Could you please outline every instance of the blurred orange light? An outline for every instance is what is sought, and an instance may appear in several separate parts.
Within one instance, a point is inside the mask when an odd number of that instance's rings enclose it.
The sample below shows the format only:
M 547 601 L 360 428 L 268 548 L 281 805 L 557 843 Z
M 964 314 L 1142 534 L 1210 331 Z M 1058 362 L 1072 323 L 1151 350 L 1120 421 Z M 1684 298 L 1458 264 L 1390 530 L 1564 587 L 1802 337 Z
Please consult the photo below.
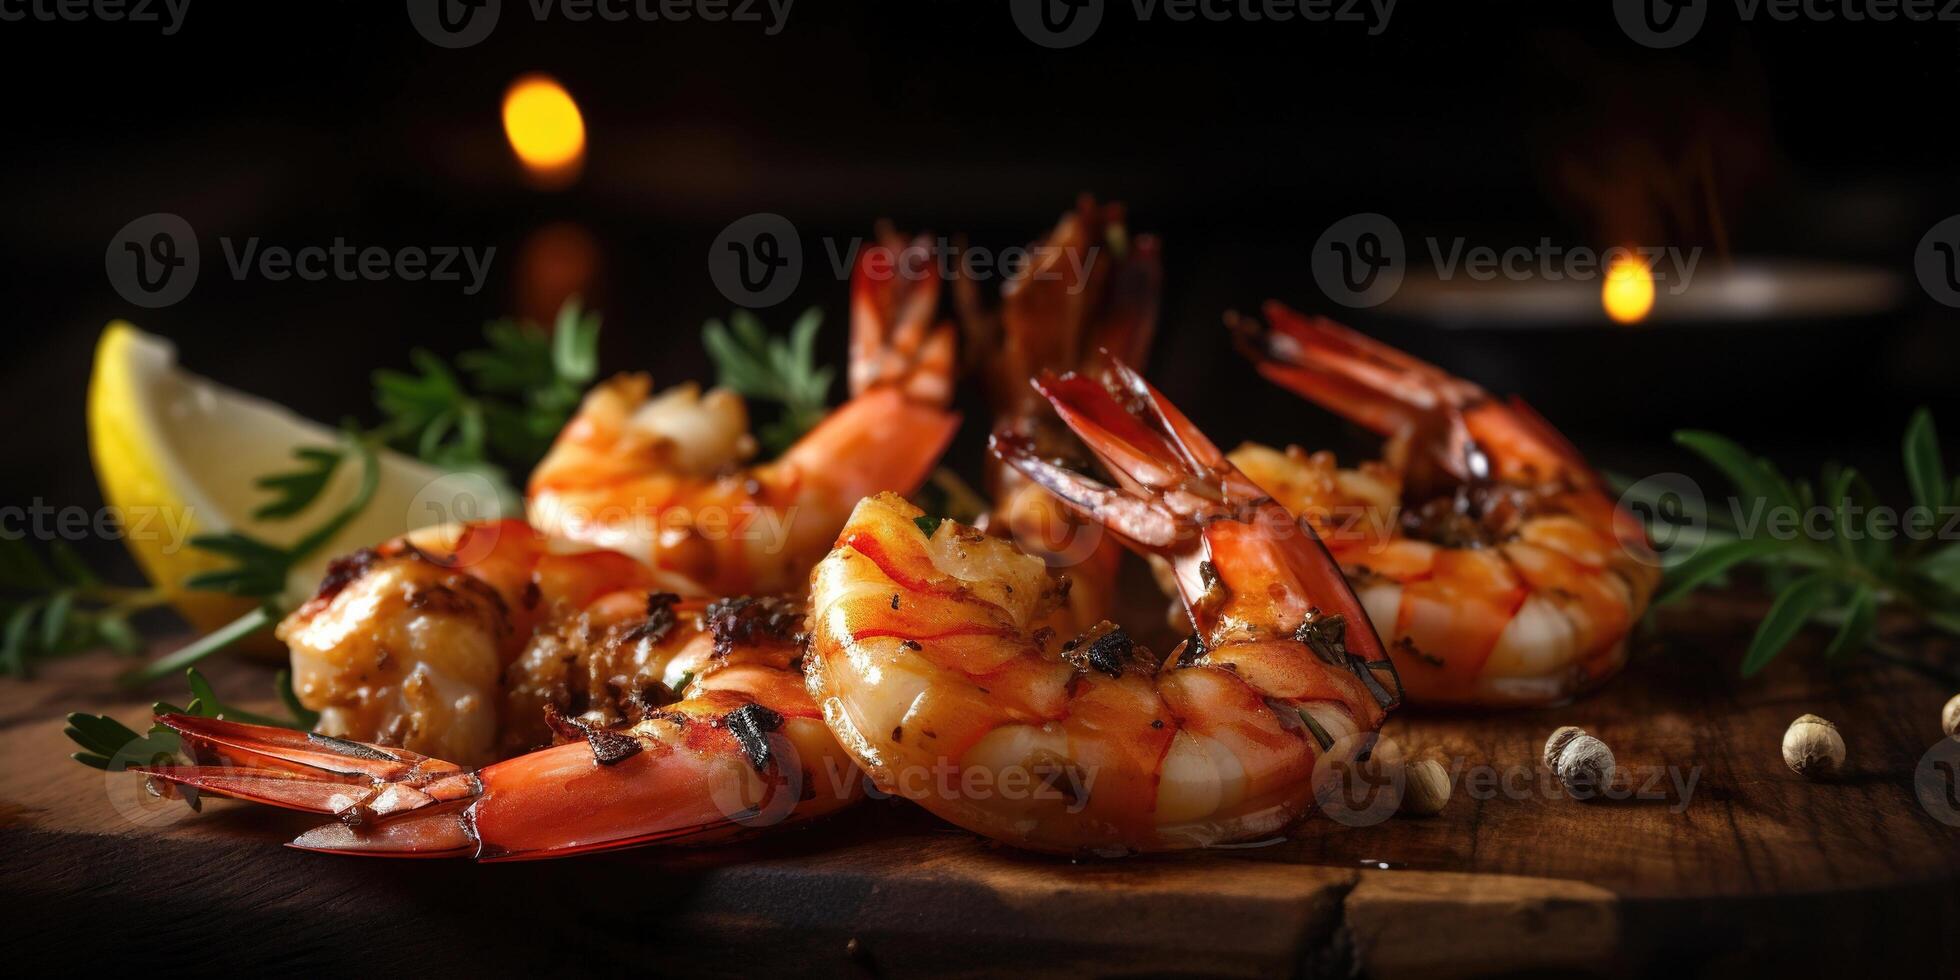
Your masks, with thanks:
M 1602 288 L 1602 303 L 1606 313 L 1614 321 L 1623 324 L 1638 323 L 1648 316 L 1655 302 L 1655 287 L 1651 271 L 1645 262 L 1636 255 L 1628 254 L 1614 259 L 1609 266 Z
M 518 78 L 506 93 L 502 109 L 504 128 L 513 151 L 533 178 L 546 185 L 561 186 L 576 176 L 584 158 L 586 138 L 584 121 L 576 103 L 560 83 L 547 75 L 531 74 Z

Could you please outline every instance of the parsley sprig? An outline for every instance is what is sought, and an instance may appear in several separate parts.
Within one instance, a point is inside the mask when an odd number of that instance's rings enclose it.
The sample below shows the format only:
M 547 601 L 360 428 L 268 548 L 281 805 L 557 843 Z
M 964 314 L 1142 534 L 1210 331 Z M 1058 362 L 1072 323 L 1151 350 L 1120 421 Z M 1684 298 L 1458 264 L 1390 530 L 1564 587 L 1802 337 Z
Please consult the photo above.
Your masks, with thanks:
M 133 765 L 168 765 L 187 764 L 179 734 L 158 723 L 141 734 L 108 716 L 77 712 L 67 715 L 65 734 L 82 749 L 70 755 L 73 760 L 96 769 L 121 772 Z M 152 704 L 152 715 L 181 714 L 306 730 L 318 722 L 318 715 L 303 708 L 292 691 L 289 674 L 283 671 L 278 676 L 278 690 L 291 717 L 264 716 L 222 703 L 206 678 L 193 667 L 185 671 L 191 697 L 185 706 L 160 701 Z M 186 799 L 197 808 L 196 793 L 185 793 Z
M 339 448 L 302 447 L 293 452 L 302 465 L 297 470 L 260 477 L 255 484 L 275 494 L 272 500 L 253 511 L 258 520 L 288 520 L 304 512 L 318 500 L 337 468 L 350 457 L 357 460 L 362 472 L 352 497 L 290 546 L 277 546 L 238 531 L 192 537 L 191 545 L 234 560 L 233 566 L 192 576 L 185 585 L 194 590 L 222 592 L 267 600 L 284 592 L 291 568 L 317 553 L 366 508 L 379 484 L 379 463 L 373 438 L 350 429 L 343 431 Z
M 459 354 L 454 369 L 428 350 L 418 349 L 411 353 L 412 373 L 382 369 L 374 374 L 376 404 L 387 419 L 376 431 L 386 442 L 438 466 L 454 470 L 481 470 L 503 476 L 513 469 L 523 472 L 538 461 L 576 408 L 583 391 L 596 377 L 600 318 L 573 299 L 560 309 L 552 332 L 534 323 L 500 320 L 485 327 L 487 347 Z
M 446 470 L 477 472 L 493 479 L 511 499 L 506 473 L 530 469 L 571 416 L 586 386 L 596 377 L 599 316 L 572 299 L 560 309 L 552 332 L 534 323 L 500 319 L 484 328 L 487 347 L 458 354 L 454 369 L 423 348 L 410 353 L 415 373 L 383 370 L 374 373 L 375 401 L 386 420 L 371 430 L 345 423 L 337 446 L 296 448 L 294 469 L 260 476 L 254 483 L 271 497 L 252 513 L 259 521 L 288 521 L 310 512 L 343 466 L 357 464 L 361 476 L 349 499 L 289 545 L 278 545 L 241 531 L 195 536 L 192 545 L 230 560 L 228 566 L 196 575 L 185 583 L 188 588 L 260 599 L 260 608 L 182 649 L 125 676 L 127 682 L 144 683 L 181 669 L 277 620 L 292 568 L 313 557 L 368 507 L 380 482 L 379 447 L 392 444 Z
M 1690 502 L 1680 517 L 1702 534 L 1690 556 L 1668 567 L 1667 586 L 1655 605 L 1671 603 L 1744 567 L 1758 570 L 1775 599 L 1751 640 L 1741 668 L 1745 677 L 1759 673 L 1811 622 L 1835 628 L 1825 656 L 1833 660 L 1864 649 L 1948 677 L 1954 670 L 1899 655 L 1876 633 L 1880 611 L 1895 611 L 1929 627 L 1960 636 L 1960 541 L 1941 540 L 1938 533 L 1952 507 L 1960 504 L 1960 481 L 1948 482 L 1931 413 L 1923 408 L 1914 415 L 1901 442 L 1904 471 L 1914 505 L 1932 516 L 1928 534 L 1898 534 L 1898 512 L 1885 509 L 1868 481 L 1854 469 L 1830 462 L 1816 481 L 1786 476 L 1771 462 L 1712 432 L 1679 431 L 1674 440 L 1711 463 L 1737 489 L 1736 504 L 1728 514 Z M 1797 530 L 1778 532 L 1774 515 L 1796 515 Z
M 815 339 L 823 318 L 821 310 L 811 307 L 794 322 L 786 338 L 769 334 L 753 312 L 737 309 L 726 326 L 719 320 L 709 320 L 703 329 L 703 342 L 718 371 L 718 383 L 749 399 L 777 402 L 781 407 L 780 417 L 757 430 L 758 440 L 768 452 L 780 454 L 825 417 L 834 369 L 816 366 Z

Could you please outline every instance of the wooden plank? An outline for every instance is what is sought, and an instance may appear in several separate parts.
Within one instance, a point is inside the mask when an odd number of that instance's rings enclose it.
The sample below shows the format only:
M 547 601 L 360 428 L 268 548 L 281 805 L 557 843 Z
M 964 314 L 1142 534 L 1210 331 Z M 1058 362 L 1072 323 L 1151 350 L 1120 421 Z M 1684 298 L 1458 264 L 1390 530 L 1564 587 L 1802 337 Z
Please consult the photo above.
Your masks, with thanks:
M 449 972 L 620 968 L 708 974 L 822 971 L 887 975 L 996 973 L 1361 973 L 1378 977 L 1480 975 L 1535 969 L 1617 975 L 1784 965 L 1806 973 L 1887 964 L 1896 975 L 1952 976 L 1960 966 L 1960 830 L 1934 819 L 1914 797 L 1912 771 L 1936 739 L 1942 691 L 1910 672 L 1864 666 L 1832 673 L 1796 650 L 1758 681 L 1739 682 L 1733 663 L 1756 607 L 1724 603 L 1676 613 L 1621 680 L 1567 708 L 1491 715 L 1401 712 L 1386 730 L 1409 750 L 1447 752 L 1462 780 L 1443 816 L 1352 827 L 1317 818 L 1273 846 L 1081 863 L 1013 852 L 944 826 L 907 803 L 874 801 L 819 824 L 713 848 L 678 848 L 524 865 L 338 860 L 277 848 L 312 819 L 218 800 L 193 816 L 178 803 L 146 804 L 135 780 L 69 764 L 59 717 L 69 709 L 108 710 L 137 727 L 145 709 L 106 683 L 118 664 L 105 656 L 56 665 L 31 682 L 1 684 L 0 893 L 14 911 L 3 951 L 13 962 L 228 968 L 371 969 L 379 956 Z M 1580 803 L 1563 796 L 1536 761 L 1545 734 L 1563 723 L 1583 724 L 1607 741 L 1637 778 L 1659 773 L 1657 799 Z M 1787 722 L 1810 710 L 1837 721 L 1851 748 L 1850 772 L 1831 784 L 1806 783 L 1783 768 L 1777 747 Z M 241 662 L 212 668 L 223 694 L 245 701 L 270 689 L 269 670 Z

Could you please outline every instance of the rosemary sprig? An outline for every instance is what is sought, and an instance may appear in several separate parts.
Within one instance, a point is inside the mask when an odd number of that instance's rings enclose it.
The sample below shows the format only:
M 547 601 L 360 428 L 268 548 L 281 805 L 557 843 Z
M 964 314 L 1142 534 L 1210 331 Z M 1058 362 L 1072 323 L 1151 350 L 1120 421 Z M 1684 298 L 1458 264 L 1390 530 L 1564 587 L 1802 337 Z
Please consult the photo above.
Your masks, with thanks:
M 815 337 L 823 319 L 820 309 L 810 308 L 795 321 L 786 338 L 770 335 L 755 315 L 748 310 L 735 310 L 726 326 L 719 320 L 708 320 L 703 329 L 703 342 L 718 371 L 718 384 L 748 398 L 779 403 L 783 407 L 779 419 L 758 429 L 758 441 L 771 453 L 781 453 L 823 418 L 827 410 L 828 391 L 835 371 L 815 364 Z
M 1960 504 L 1960 482 L 1949 483 L 1931 413 L 1922 407 L 1913 417 L 1902 440 L 1903 466 L 1915 509 L 1928 520 L 1913 534 L 1899 512 L 1884 508 L 1868 482 L 1853 469 L 1828 463 L 1817 481 L 1786 476 L 1771 462 L 1712 432 L 1677 432 L 1675 442 L 1703 457 L 1734 485 L 1737 492 L 1728 515 L 1707 507 L 1682 514 L 1689 524 L 1703 527 L 1687 558 L 1668 565 L 1667 586 L 1655 604 L 1665 605 L 1744 567 L 1757 569 L 1776 598 L 1752 638 L 1741 668 L 1746 677 L 1760 672 L 1811 622 L 1836 627 L 1825 654 L 1833 659 L 1884 645 L 1874 635 L 1880 611 L 1900 612 L 1927 626 L 1960 636 L 1960 541 L 1939 539 L 1952 507 Z
M 36 662 L 105 646 L 129 656 L 142 651 L 142 641 L 130 619 L 140 612 L 163 605 L 168 600 L 162 590 L 116 586 L 104 583 L 63 541 L 51 542 L 47 561 L 23 540 L 0 538 L 0 675 L 29 676 Z

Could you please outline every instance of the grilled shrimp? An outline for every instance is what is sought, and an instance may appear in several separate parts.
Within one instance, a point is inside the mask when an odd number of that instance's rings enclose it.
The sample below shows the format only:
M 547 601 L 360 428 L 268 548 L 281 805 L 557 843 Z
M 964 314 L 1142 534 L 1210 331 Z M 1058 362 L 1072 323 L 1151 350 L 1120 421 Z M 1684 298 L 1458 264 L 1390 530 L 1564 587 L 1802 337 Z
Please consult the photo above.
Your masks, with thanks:
M 1241 345 L 1265 377 L 1389 438 L 1384 461 L 1343 471 L 1329 454 L 1246 445 L 1230 455 L 1239 468 L 1317 531 L 1346 571 L 1416 704 L 1539 705 L 1562 701 L 1613 676 L 1626 661 L 1628 632 L 1645 610 L 1661 574 L 1638 520 L 1614 503 L 1601 481 L 1567 440 L 1520 400 L 1498 401 L 1472 383 L 1324 318 L 1305 318 L 1275 303 L 1265 307 L 1269 327 L 1248 319 L 1230 318 Z
M 1028 382 L 1040 372 L 1077 370 L 1100 377 L 1110 355 L 1137 365 L 1146 360 L 1156 324 L 1161 276 L 1160 247 L 1155 235 L 1128 235 L 1122 204 L 1099 205 L 1085 194 L 1045 238 L 1031 245 L 1029 267 L 1003 284 L 998 309 L 985 308 L 972 278 L 955 279 L 955 293 L 971 361 L 981 370 L 997 433 L 1006 440 L 1031 443 L 1041 455 L 1085 466 L 1091 457 Z M 1112 609 L 1122 547 L 1073 515 L 1066 506 L 1011 465 L 990 456 L 985 475 L 993 510 L 985 517 L 988 530 L 1007 535 L 1071 580 L 1066 602 L 1053 626 L 1072 633 L 1103 618 Z
M 555 552 L 546 538 L 520 521 L 435 525 L 335 561 L 313 598 L 282 620 L 275 633 L 290 649 L 294 690 L 303 705 L 321 713 L 318 730 L 325 735 L 386 743 L 472 765 L 493 761 L 503 740 L 500 724 L 504 676 L 543 623 L 577 613 L 609 592 L 655 587 L 658 574 L 622 555 L 600 551 Z
M 1338 568 L 1316 541 L 1248 480 L 1168 402 L 1119 361 L 1110 364 L 1114 393 L 1086 377 L 1043 375 L 1039 390 L 1122 486 L 1115 490 L 1037 456 L 1023 440 L 996 439 L 997 452 L 1084 517 L 1099 522 L 1132 546 L 1169 559 L 1196 632 L 1161 660 L 1107 621 L 1070 639 L 1040 626 L 1062 600 L 1041 559 L 967 526 L 930 520 L 895 494 L 863 500 L 813 577 L 808 684 L 836 738 L 882 790 L 912 799 L 953 823 L 1004 842 L 1043 851 L 1109 853 L 1187 848 L 1272 835 L 1301 816 L 1314 800 L 1315 761 L 1324 753 L 1352 753 L 1400 698 L 1395 675 Z
M 137 770 L 202 791 L 338 817 L 292 842 L 304 849 L 368 854 L 503 859 L 552 857 L 668 841 L 700 841 L 833 811 L 857 796 L 857 773 L 825 727 L 797 672 L 804 614 L 799 603 L 773 598 L 685 599 L 649 586 L 651 573 L 633 559 L 606 553 L 551 554 L 542 537 L 516 521 L 451 528 L 366 552 L 338 565 L 319 595 L 281 627 L 293 645 L 301 698 L 324 709 L 319 734 L 187 716 L 162 716 L 202 764 Z M 557 744 L 475 769 L 489 752 L 501 718 L 505 745 Z M 423 753 L 454 748 L 447 760 Z
M 592 390 L 530 479 L 527 510 L 534 525 L 551 535 L 623 552 L 691 581 L 708 594 L 799 592 L 856 500 L 880 490 L 912 491 L 926 478 L 957 427 L 958 417 L 949 411 L 956 344 L 951 324 L 932 324 L 939 281 L 931 275 L 907 278 L 886 273 L 907 245 L 883 241 L 862 250 L 852 279 L 851 397 L 773 462 L 749 465 L 756 448 L 742 399 L 732 391 L 685 384 L 650 397 L 651 379 L 638 373 L 615 377 Z

